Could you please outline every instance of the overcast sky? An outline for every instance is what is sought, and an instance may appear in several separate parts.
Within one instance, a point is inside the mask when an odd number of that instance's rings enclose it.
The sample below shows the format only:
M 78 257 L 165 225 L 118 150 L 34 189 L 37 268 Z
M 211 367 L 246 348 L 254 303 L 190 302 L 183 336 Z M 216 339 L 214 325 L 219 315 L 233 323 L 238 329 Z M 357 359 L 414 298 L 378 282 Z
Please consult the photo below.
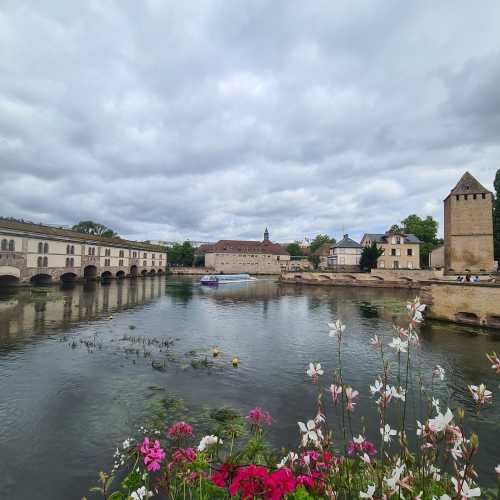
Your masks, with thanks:
M 430 1 L 250 0 L 246 1 L 84 0 L 0 0 L 0 214 L 55 224 L 72 224 L 81 219 L 92 219 L 110 226 L 123 236 L 138 239 L 179 239 L 260 238 L 267 225 L 274 241 L 288 241 L 325 232 L 338 238 L 343 229 L 359 239 L 363 232 L 381 232 L 411 213 L 436 216 L 442 232 L 442 200 L 467 169 L 491 190 L 495 171 L 500 167 L 500 1 Z

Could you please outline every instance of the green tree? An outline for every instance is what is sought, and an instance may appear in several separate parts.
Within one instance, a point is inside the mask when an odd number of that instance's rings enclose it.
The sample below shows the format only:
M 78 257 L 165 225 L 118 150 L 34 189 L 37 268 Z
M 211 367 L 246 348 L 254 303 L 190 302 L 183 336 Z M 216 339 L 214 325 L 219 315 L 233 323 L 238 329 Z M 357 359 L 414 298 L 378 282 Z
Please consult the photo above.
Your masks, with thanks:
M 393 224 L 389 229 L 388 233 L 400 234 L 404 233 L 404 231 L 399 225 L 395 224 Z
M 337 241 L 333 238 L 330 238 L 328 235 L 324 234 L 318 234 L 313 240 L 310 244 L 310 253 L 311 255 L 323 245 L 323 244 L 328 243 L 334 244 Z
M 286 249 L 291 256 L 302 256 L 303 254 L 302 250 L 298 242 L 293 242 L 295 243 L 291 243 L 286 246 Z
M 362 251 L 360 259 L 360 267 L 362 271 L 369 271 L 372 269 L 377 268 L 377 262 L 378 258 L 382 255 L 383 252 L 384 251 L 377 246 L 376 242 L 372 242 L 370 246 L 365 246 Z
M 85 221 L 81 221 L 77 224 L 72 227 L 73 230 L 78 232 L 87 234 L 92 235 L 112 238 L 113 237 L 118 237 L 118 234 L 113 231 L 113 230 L 102 224 L 93 221 L 87 220 Z
M 183 244 L 177 243 L 168 248 L 167 252 L 167 256 L 169 264 L 173 265 L 184 266 L 188 267 L 193 265 L 194 260 L 195 250 L 189 241 L 185 241 Z
M 494 242 L 494 246 L 495 260 L 500 260 L 500 169 L 498 169 L 494 180 L 495 196 L 493 212 L 493 220 Z

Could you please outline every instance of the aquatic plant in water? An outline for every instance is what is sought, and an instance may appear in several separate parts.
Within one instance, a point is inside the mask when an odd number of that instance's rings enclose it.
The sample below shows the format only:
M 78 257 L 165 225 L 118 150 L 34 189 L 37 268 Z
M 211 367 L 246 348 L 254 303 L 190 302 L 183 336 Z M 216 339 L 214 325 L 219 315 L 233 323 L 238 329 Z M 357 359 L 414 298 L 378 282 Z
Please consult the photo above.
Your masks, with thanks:
M 241 446 L 234 448 L 234 441 L 244 436 L 238 414 L 229 409 L 212 410 L 210 417 L 221 425 L 216 431 L 197 440 L 192 426 L 184 420 L 171 425 L 164 434 L 157 430 L 141 429 L 139 440 L 126 439 L 116 453 L 113 474 L 120 472 L 122 479 L 111 493 L 116 477 L 100 473 L 100 486 L 93 489 L 109 500 L 125 500 L 154 497 L 192 499 L 227 498 L 278 500 L 284 498 L 303 500 L 315 498 L 342 499 L 360 498 L 379 499 L 461 500 L 471 498 L 500 498 L 500 464 L 495 469 L 499 484 L 498 492 L 487 493 L 480 488 L 473 462 L 479 446 L 478 434 L 466 435 L 464 428 L 465 410 L 441 407 L 433 388 L 447 377 L 444 368 L 438 365 L 428 369 L 427 377 L 431 390 L 424 388 L 423 375 L 417 396 L 424 418 L 416 421 L 415 444 L 411 446 L 408 434 L 407 405 L 414 394 L 407 391 L 419 347 L 418 324 L 422 322 L 425 308 L 418 298 L 408 304 L 408 325 L 394 328 L 396 336 L 387 344 L 377 335 L 370 342 L 380 357 L 380 371 L 367 391 L 376 406 L 378 418 L 371 422 L 356 422 L 356 401 L 362 389 L 351 387 L 345 379 L 342 369 L 342 345 L 348 341 L 348 329 L 340 320 L 329 324 L 336 366 L 329 387 L 319 387 L 319 379 L 326 371 L 319 363 L 310 363 L 307 373 L 318 387 L 315 417 L 298 422 L 299 439 L 297 448 L 277 457 L 266 444 L 266 433 L 273 422 L 270 414 L 257 406 L 245 417 L 250 433 Z M 493 395 L 482 383 L 468 385 L 472 400 L 478 413 L 490 402 Z M 323 396 L 325 392 L 330 394 L 340 432 L 336 435 L 326 416 Z M 500 373 L 500 361 L 494 352 L 486 355 L 495 373 Z M 377 444 L 366 439 L 366 424 L 370 424 L 378 437 Z

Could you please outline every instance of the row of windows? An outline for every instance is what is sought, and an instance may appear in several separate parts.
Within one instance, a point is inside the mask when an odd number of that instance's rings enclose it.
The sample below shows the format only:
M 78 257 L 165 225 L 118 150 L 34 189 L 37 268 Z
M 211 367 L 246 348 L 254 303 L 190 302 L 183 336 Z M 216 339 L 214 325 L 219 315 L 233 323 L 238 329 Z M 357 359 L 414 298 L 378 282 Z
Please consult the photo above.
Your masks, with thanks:
M 1 250 L 6 251 L 15 251 L 15 241 L 13 240 L 2 239 L 1 244 Z
M 390 255 L 393 256 L 401 256 L 401 249 L 397 248 L 398 249 L 393 248 L 391 249 L 390 250 Z M 406 251 L 406 256 L 413 256 L 413 249 L 411 248 L 407 248 Z M 385 249 L 384 248 L 382 255 L 386 255 L 385 253 Z
M 475 194 L 471 195 L 474 200 L 476 200 L 479 195 L 478 194 Z M 482 193 L 481 195 L 482 199 L 486 199 L 486 193 Z M 464 196 L 463 194 L 464 200 L 468 200 L 468 196 L 470 195 L 465 194 Z M 460 195 L 456 195 L 456 200 L 459 201 L 460 199 Z
M 392 268 L 394 269 L 398 269 L 400 268 L 400 264 L 399 261 L 393 261 L 392 264 Z M 380 268 L 385 268 L 385 261 L 383 260 L 379 260 L 377 265 L 379 269 Z M 409 262 L 408 260 L 406 269 L 413 269 L 413 264 L 410 260 Z
M 66 267 L 74 267 L 74 258 L 66 258 Z

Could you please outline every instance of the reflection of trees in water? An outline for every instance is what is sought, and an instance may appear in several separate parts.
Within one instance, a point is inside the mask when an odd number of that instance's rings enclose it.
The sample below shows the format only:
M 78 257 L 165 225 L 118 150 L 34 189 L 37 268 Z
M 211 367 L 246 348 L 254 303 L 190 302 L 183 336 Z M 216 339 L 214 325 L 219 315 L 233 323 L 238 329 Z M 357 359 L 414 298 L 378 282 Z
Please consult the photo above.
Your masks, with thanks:
M 94 282 L 80 284 L 70 283 L 65 283 L 59 288 L 54 287 L 48 288 L 43 293 L 21 288 L 3 291 L 0 296 L 0 345 L 15 343 L 18 338 L 31 334 L 43 334 L 50 323 L 50 330 L 67 329 L 70 325 L 102 318 L 103 314 L 138 307 L 161 296 L 165 283 L 164 279 L 154 277 L 141 280 L 135 280 L 115 282 L 104 285 Z
M 195 285 L 193 281 L 189 280 L 180 280 L 175 282 L 167 282 L 167 286 L 165 288 L 165 295 L 171 298 L 174 303 L 178 303 L 186 305 L 192 300 L 193 296 L 193 289 Z

